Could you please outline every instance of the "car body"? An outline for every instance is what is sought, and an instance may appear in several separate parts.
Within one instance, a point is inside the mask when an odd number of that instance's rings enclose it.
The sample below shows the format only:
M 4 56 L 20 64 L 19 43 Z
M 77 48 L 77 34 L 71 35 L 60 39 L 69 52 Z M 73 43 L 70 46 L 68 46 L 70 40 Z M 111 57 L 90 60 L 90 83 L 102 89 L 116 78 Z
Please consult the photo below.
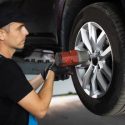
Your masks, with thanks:
M 83 65 L 78 65 L 73 69 L 75 73 L 71 76 L 77 93 L 80 98 L 82 103 L 92 112 L 98 115 L 114 115 L 123 114 L 125 110 L 125 81 L 124 77 L 125 71 L 125 1 L 123 0 L 44 0 L 46 1 L 37 0 L 37 2 L 33 0 L 11 0 L 14 2 L 20 2 L 24 11 L 31 14 L 33 18 L 37 18 L 36 22 L 29 23 L 27 26 L 30 33 L 28 37 L 27 36 L 27 41 L 24 49 L 16 53 L 14 57 L 19 57 L 22 61 L 23 66 L 25 63 L 25 70 L 31 63 L 34 63 L 30 66 L 35 66 L 35 64 L 42 65 L 38 62 L 43 62 L 43 52 L 45 57 L 46 53 L 47 54 L 53 55 L 57 52 L 65 51 L 69 50 L 74 49 L 81 51 L 87 50 L 91 56 L 91 58 L 88 62 L 88 64 L 85 68 Z M 37 53 L 39 58 L 36 62 L 36 57 Z M 52 56 L 51 58 L 46 57 L 50 61 L 52 60 Z M 48 51 L 42 51 L 44 50 L 50 50 Z M 36 52 L 36 55 L 32 54 Z

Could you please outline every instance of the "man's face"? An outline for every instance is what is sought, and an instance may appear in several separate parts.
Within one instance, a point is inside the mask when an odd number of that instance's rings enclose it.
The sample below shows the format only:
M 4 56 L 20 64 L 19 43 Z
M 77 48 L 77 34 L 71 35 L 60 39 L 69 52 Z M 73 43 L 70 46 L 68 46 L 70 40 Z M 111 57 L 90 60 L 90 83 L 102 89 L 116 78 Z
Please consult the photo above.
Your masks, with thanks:
M 6 33 L 5 41 L 4 41 L 7 46 L 13 49 L 20 49 L 24 48 L 25 41 L 26 37 L 29 33 L 23 23 L 20 23 L 14 22 L 9 24 L 9 28 L 7 32 Z

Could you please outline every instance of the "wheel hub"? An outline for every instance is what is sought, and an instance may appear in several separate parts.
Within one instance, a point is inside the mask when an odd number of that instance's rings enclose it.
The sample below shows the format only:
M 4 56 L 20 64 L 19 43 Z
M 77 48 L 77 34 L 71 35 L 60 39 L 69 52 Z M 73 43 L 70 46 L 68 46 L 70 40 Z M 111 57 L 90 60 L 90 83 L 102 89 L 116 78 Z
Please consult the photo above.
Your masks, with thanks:
M 94 57 L 90 60 L 92 60 L 92 64 L 96 66 L 97 64 L 98 66 L 98 61 L 97 57 Z
M 90 56 L 91 58 L 92 63 L 94 66 L 98 65 L 98 61 L 100 60 L 99 55 L 100 57 L 100 52 L 99 51 L 94 53 Z

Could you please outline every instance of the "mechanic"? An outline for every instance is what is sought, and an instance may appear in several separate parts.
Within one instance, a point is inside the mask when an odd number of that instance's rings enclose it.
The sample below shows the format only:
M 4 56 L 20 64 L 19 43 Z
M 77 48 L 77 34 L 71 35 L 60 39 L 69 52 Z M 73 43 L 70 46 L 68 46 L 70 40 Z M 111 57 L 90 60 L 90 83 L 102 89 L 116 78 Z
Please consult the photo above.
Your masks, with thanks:
M 48 68 L 44 68 L 39 75 L 38 75 L 33 79 L 29 81 L 28 81 L 20 68 L 17 64 L 12 58 L 17 49 L 23 49 L 25 44 L 25 41 L 26 37 L 29 33 L 24 23 L 28 21 L 28 20 L 21 12 L 16 5 L 6 2 L 2 4 L 0 4 L 0 124 L 3 125 L 38 125 L 37 121 L 35 117 L 39 118 L 43 118 L 46 114 L 52 97 L 54 79 L 56 75 L 61 73 L 65 73 L 68 72 L 64 69 L 59 68 L 54 65 L 48 66 Z M 43 86 L 37 94 L 35 91 L 43 82 Z

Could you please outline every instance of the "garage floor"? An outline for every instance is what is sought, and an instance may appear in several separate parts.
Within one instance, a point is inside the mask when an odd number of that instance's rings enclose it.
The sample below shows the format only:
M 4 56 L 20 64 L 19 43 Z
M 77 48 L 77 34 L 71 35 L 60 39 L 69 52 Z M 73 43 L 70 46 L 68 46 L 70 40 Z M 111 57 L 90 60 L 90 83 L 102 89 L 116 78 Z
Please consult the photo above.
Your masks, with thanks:
M 63 96 L 53 97 L 50 107 L 50 108 L 45 118 L 39 120 L 39 125 L 125 125 L 125 115 L 121 116 L 113 117 L 103 117 L 95 115 L 88 111 L 81 103 L 77 95 L 73 96 Z

